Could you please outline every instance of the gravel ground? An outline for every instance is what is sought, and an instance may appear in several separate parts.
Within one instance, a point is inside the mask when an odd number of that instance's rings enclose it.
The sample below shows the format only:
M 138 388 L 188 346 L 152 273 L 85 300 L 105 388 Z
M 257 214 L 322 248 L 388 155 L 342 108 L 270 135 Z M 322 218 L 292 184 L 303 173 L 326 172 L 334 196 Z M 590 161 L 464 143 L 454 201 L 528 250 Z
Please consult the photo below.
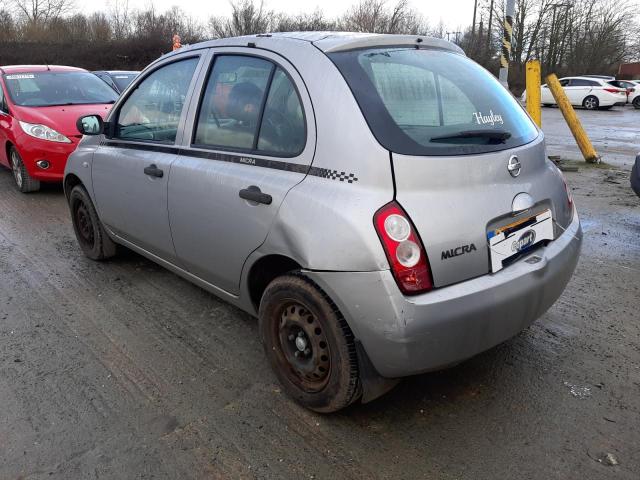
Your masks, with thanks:
M 516 338 L 447 371 L 409 378 L 380 400 L 324 417 L 301 409 L 284 396 L 269 369 L 259 344 L 256 323 L 252 318 L 134 253 L 128 253 L 108 263 L 95 263 L 83 257 L 75 241 L 62 192 L 54 186 L 32 196 L 16 193 L 9 170 L 0 169 L 0 434 L 0 479 L 266 478 L 445 479 L 638 479 L 640 475 L 640 241 L 640 201 L 628 187 L 629 156 L 640 150 L 639 113 L 627 108 L 624 112 L 580 112 L 581 117 L 594 113 L 587 126 L 605 160 L 620 168 L 584 167 L 566 174 L 583 222 L 585 239 L 581 261 L 565 293 L 544 316 Z M 579 159 L 570 137 L 562 130 L 557 109 L 544 109 L 544 124 L 551 152 Z M 604 118 L 636 123 L 632 126 L 613 124 L 604 133 L 597 124 Z

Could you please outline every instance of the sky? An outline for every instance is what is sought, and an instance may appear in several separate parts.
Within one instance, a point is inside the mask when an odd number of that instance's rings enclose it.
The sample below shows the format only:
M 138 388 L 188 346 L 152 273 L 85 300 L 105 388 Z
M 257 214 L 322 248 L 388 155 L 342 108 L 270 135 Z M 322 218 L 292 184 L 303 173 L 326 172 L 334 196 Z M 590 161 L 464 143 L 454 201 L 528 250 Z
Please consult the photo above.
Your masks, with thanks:
M 472 21 L 474 0 L 410 0 L 411 7 L 426 17 L 431 25 L 437 25 L 441 18 L 446 27 L 453 30 L 460 26 L 470 25 Z M 287 12 L 293 14 L 309 12 L 319 8 L 330 18 L 343 14 L 357 0 L 265 0 L 265 7 L 272 10 Z M 185 1 L 167 0 L 153 0 L 153 5 L 160 11 L 166 10 L 172 6 L 177 5 L 189 14 L 205 20 L 212 15 L 219 16 L 225 16 L 230 14 L 231 8 L 228 0 L 189 0 Z M 108 9 L 110 0 L 95 0 L 91 3 L 95 11 Z M 130 8 L 143 8 L 149 5 L 149 0 L 128 0 Z M 395 0 L 388 0 L 389 5 L 395 4 Z

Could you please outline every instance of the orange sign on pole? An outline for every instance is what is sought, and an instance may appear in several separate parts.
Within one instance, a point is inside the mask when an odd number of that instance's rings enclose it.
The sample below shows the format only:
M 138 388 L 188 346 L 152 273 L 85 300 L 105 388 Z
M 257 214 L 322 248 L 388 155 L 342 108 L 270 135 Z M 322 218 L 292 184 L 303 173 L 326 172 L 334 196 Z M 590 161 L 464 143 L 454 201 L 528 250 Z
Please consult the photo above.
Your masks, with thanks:
M 176 32 L 173 37 L 173 51 L 177 50 L 177 49 L 181 48 L 181 38 Z

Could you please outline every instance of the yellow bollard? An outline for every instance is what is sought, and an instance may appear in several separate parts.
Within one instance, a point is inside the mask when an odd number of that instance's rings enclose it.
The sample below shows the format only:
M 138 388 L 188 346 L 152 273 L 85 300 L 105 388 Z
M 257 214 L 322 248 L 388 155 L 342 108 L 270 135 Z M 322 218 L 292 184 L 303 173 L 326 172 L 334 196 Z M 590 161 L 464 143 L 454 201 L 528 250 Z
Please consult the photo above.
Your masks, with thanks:
M 598 162 L 600 158 L 597 154 L 578 118 L 572 106 L 562 88 L 555 74 L 551 74 L 546 77 L 546 82 L 572 133 L 586 161 L 590 163 Z
M 531 60 L 526 63 L 526 108 L 528 112 L 537 125 L 541 128 L 541 85 L 540 62 L 537 60 Z

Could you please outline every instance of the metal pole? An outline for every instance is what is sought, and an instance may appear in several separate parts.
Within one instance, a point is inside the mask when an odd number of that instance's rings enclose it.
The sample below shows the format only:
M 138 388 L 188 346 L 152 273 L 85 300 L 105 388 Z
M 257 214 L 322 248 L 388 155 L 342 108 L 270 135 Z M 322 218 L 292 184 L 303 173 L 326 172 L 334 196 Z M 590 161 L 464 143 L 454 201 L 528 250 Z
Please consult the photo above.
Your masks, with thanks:
M 558 80 L 555 74 L 550 74 L 546 79 L 547 84 L 571 131 L 586 161 L 590 163 L 600 162 L 600 158 L 595 150 L 579 120 L 572 106 Z
M 526 63 L 526 108 L 532 118 L 539 127 L 541 127 L 541 73 L 540 62 L 537 60 L 531 60 Z
M 507 0 L 504 24 L 504 29 L 502 51 L 500 62 L 499 81 L 508 89 L 508 71 L 511 54 L 511 43 L 513 27 L 513 19 L 515 7 L 515 0 Z
M 490 9 L 488 25 L 487 32 L 487 43 L 486 41 L 487 50 L 489 51 L 491 46 L 492 25 L 492 21 L 493 11 L 494 0 L 490 0 Z M 488 52 L 489 58 L 491 55 L 490 51 Z
M 477 8 L 477 4 L 478 0 L 475 0 L 474 4 L 473 19 L 471 36 L 473 40 L 475 37 L 476 18 Z

